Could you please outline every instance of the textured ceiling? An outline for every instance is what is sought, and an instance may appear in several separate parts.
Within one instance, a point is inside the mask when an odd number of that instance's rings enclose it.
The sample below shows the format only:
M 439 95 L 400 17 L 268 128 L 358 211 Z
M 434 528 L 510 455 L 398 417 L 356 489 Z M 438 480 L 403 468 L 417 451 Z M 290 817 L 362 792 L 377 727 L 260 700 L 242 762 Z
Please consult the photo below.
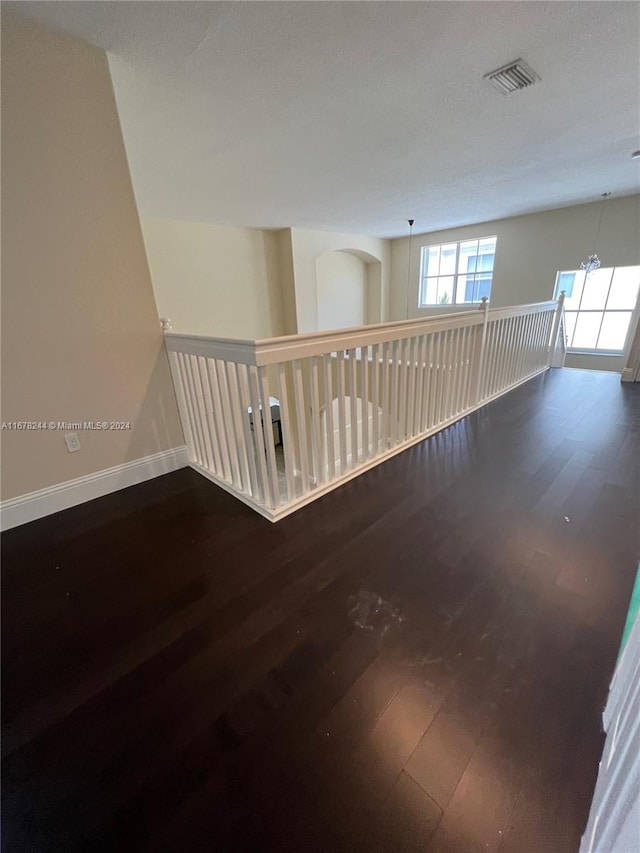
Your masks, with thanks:
M 629 156 L 639 146 L 640 72 L 640 5 L 630 2 L 95 2 L 35 2 L 11 4 L 25 15 L 85 39 L 109 51 L 115 90 L 138 204 L 143 215 L 268 228 L 292 226 L 387 236 L 406 234 L 409 216 L 419 232 L 593 200 L 606 190 L 618 195 L 638 191 L 640 164 Z M 504 97 L 482 81 L 484 74 L 520 56 L 542 77 L 536 86 Z

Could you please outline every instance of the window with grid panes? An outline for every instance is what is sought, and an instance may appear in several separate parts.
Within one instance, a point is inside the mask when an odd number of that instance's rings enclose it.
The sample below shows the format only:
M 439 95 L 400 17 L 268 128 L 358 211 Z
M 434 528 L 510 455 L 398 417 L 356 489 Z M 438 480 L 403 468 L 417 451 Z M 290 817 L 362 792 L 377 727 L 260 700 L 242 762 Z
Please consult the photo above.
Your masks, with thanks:
M 473 303 L 480 302 L 483 297 L 490 297 L 497 237 L 492 236 L 476 239 L 438 245 L 422 247 L 419 303 L 421 307 Z
M 556 278 L 555 295 L 565 290 L 565 330 L 567 338 L 567 350 L 571 352 L 619 355 L 624 352 L 634 311 L 636 307 L 640 285 L 640 266 L 600 268 L 588 274 L 583 271 L 559 271 Z

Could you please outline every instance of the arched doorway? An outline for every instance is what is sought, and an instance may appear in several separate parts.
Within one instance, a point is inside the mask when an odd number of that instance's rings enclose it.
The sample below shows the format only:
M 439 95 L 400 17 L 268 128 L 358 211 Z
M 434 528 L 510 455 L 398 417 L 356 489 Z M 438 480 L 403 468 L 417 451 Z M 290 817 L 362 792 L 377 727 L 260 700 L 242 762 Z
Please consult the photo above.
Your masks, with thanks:
M 316 258 L 317 329 L 322 330 L 360 326 L 381 321 L 381 262 L 374 257 L 358 250 L 342 249 L 327 252 Z

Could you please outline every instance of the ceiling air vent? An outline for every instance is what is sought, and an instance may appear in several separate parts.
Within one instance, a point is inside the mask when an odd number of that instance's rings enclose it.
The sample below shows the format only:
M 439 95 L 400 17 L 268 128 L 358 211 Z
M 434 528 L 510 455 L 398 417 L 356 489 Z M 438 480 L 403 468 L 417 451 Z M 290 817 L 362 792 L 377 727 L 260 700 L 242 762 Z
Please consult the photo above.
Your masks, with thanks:
M 529 86 L 541 79 L 523 60 L 518 59 L 484 76 L 483 80 L 486 80 L 496 89 L 503 94 L 506 95 Z

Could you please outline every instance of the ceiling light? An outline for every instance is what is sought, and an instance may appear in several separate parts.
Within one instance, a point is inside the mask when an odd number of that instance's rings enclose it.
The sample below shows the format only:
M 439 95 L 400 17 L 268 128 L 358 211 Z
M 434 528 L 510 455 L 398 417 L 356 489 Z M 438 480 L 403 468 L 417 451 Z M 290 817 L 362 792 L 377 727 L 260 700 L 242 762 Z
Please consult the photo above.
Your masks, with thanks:
M 505 95 L 527 87 L 533 84 L 540 79 L 536 72 L 521 59 L 519 59 L 485 75 L 483 79 L 488 81 L 495 89 Z
M 640 149 L 635 151 L 631 154 L 632 159 L 639 159 L 640 157 Z

